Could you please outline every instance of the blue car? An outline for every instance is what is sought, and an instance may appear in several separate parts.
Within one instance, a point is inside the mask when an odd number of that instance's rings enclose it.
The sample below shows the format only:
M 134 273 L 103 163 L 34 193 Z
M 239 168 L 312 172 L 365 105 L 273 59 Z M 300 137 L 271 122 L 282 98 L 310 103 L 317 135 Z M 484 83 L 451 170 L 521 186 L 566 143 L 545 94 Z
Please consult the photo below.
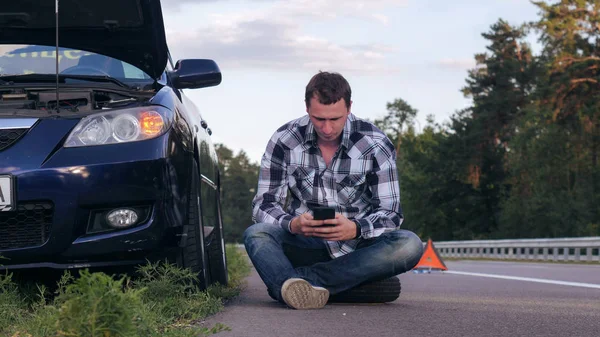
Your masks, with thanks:
M 195 271 L 202 288 L 216 282 L 226 284 L 228 279 L 219 192 L 220 188 L 218 161 L 207 122 L 182 90 L 215 86 L 221 83 L 221 73 L 215 61 L 203 59 L 172 60 L 166 41 L 161 6 L 159 0 L 60 0 L 57 13 L 54 1 L 21 0 L 4 3 L 0 10 L 0 208 L 0 269 L 52 268 L 61 269 L 140 265 L 149 261 L 165 260 Z

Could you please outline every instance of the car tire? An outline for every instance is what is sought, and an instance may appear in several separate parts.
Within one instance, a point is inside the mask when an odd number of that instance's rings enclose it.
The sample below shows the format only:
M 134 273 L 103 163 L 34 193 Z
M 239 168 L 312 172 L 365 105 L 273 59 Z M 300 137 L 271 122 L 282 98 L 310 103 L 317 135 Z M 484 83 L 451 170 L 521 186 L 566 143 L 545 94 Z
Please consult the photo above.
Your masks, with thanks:
M 386 279 L 373 282 L 365 283 L 356 287 L 334 295 L 329 296 L 329 303 L 386 303 L 395 301 L 399 298 L 401 291 L 401 283 L 398 277 L 394 276 Z
M 211 277 L 212 281 L 220 283 L 222 285 L 228 285 L 228 275 L 226 253 L 226 249 L 223 232 L 222 210 L 220 200 L 220 193 L 218 193 L 216 202 L 218 211 L 218 226 L 211 234 L 212 240 L 207 240 L 209 243 L 207 248 L 208 252 Z
M 194 159 L 191 174 L 192 179 L 189 193 L 188 220 L 183 229 L 183 246 L 178 254 L 177 263 L 178 267 L 187 268 L 197 274 L 199 288 L 206 289 L 211 283 L 207 252 L 204 244 L 205 240 L 203 230 L 201 212 L 200 187 L 200 176 L 197 163 Z

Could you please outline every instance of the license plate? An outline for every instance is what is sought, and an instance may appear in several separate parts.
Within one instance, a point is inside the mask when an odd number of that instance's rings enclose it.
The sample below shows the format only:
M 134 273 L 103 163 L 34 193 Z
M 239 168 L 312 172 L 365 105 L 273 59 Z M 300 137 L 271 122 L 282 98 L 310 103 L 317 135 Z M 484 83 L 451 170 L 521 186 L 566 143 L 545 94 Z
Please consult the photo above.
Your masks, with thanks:
M 5 175 L 0 175 L 0 212 L 6 211 L 10 211 L 14 210 L 15 206 L 14 189 L 14 184 L 13 177 Z

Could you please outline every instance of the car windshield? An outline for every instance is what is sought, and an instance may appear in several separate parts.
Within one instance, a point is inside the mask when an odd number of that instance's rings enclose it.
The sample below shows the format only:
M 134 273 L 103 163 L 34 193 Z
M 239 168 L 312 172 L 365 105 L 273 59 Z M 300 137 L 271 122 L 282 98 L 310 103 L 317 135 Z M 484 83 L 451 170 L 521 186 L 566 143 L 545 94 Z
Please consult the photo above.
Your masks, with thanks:
M 106 56 L 82 50 L 63 48 L 59 48 L 59 72 L 63 74 L 76 75 L 108 76 L 126 83 L 144 83 L 153 82 L 152 78 L 142 70 L 128 63 Z M 52 46 L 32 45 L 0 45 L 0 76 L 35 74 L 56 74 L 56 48 Z

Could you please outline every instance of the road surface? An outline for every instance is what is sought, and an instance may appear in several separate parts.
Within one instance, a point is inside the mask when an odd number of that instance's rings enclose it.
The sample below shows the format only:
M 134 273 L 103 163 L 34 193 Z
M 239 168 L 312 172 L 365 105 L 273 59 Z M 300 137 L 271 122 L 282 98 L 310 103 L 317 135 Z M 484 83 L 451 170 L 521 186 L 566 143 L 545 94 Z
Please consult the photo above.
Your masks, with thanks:
M 205 325 L 209 327 L 220 322 L 232 329 L 216 334 L 223 337 L 236 336 L 337 336 L 341 337 L 364 336 L 578 336 L 586 337 L 600 336 L 600 265 L 589 265 L 468 261 L 445 261 L 449 271 L 444 273 L 416 274 L 411 272 L 400 275 L 403 293 L 396 302 L 385 304 L 334 304 L 318 310 L 299 311 L 290 309 L 270 299 L 264 285 L 254 269 L 247 280 L 247 286 L 240 296 L 227 304 L 224 311 L 206 320 Z

